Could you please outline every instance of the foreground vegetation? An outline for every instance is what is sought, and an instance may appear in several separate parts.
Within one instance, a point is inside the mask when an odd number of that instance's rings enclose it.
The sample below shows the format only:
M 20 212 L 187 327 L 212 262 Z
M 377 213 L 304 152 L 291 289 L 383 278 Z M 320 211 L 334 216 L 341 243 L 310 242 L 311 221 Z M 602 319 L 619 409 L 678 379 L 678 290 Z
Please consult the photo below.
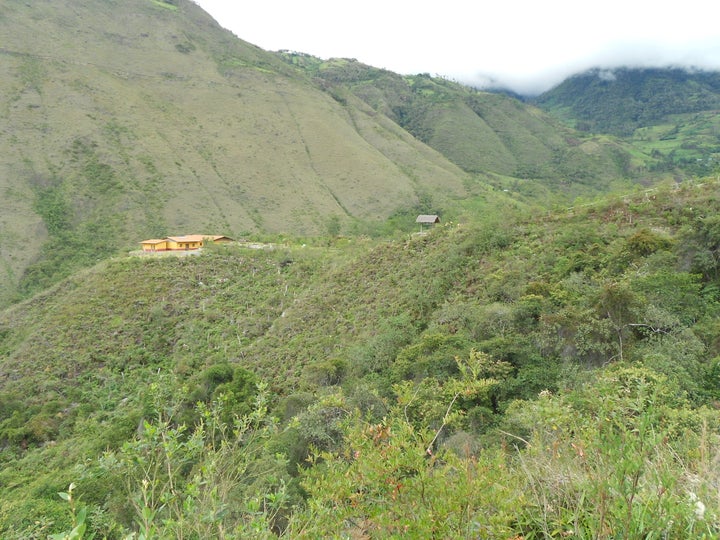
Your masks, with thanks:
M 447 537 L 468 538 L 717 538 L 720 510 L 718 487 L 720 371 L 720 242 L 717 183 L 711 181 L 596 202 L 565 212 L 537 216 L 487 215 L 479 226 L 448 225 L 395 242 L 334 238 L 324 247 L 285 245 L 266 250 L 212 249 L 196 257 L 130 257 L 102 264 L 0 314 L 0 535 L 4 538 L 82 537 L 94 532 L 96 538 Z

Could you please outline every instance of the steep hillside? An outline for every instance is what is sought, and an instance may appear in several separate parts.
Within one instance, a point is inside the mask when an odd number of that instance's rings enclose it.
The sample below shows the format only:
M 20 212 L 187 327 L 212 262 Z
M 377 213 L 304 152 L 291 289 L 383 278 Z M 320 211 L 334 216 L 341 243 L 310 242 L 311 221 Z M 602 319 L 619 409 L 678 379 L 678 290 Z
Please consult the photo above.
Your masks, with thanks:
M 244 42 L 221 28 L 193 2 L 149 0 L 30 3 L 14 0 L 4 3 L 0 23 L 3 40 L 0 49 L 0 115 L 3 134 L 0 155 L 0 306 L 12 297 L 18 284 L 41 286 L 53 276 L 96 261 L 149 236 L 198 232 L 240 236 L 253 232 L 292 232 L 303 234 L 324 231 L 329 221 L 377 220 L 418 203 L 420 197 L 438 202 L 465 194 L 466 173 L 395 125 L 360 103 L 338 103 L 271 54 Z
M 643 162 L 634 160 L 623 144 L 601 137 L 589 137 L 563 127 L 539 110 L 518 100 L 501 94 L 480 92 L 447 80 L 435 78 L 428 75 L 402 76 L 346 59 L 333 59 L 326 61 L 303 54 L 284 52 L 283 57 L 290 63 L 300 67 L 312 75 L 340 101 L 352 95 L 360 98 L 378 112 L 392 119 L 419 139 L 440 152 L 458 166 L 471 173 L 485 173 L 532 180 L 542 185 L 549 186 L 557 197 L 570 194 L 571 198 L 580 194 L 603 190 L 614 180 L 639 176 L 637 169 Z
M 217 514 L 228 527 L 254 514 L 250 504 L 259 490 L 294 486 L 273 531 L 288 525 L 306 495 L 323 499 L 354 461 L 345 455 L 367 436 L 372 444 L 359 454 L 373 456 L 372 432 L 366 423 L 353 432 L 351 418 L 380 423 L 393 418 L 393 438 L 414 429 L 424 447 L 440 452 L 440 444 L 486 458 L 532 437 L 549 436 L 567 448 L 609 443 L 605 435 L 592 439 L 595 419 L 614 418 L 618 428 L 657 434 L 657 448 L 702 437 L 702 414 L 712 427 L 719 420 L 701 407 L 720 398 L 719 256 L 717 182 L 609 199 L 564 213 L 530 217 L 499 213 L 474 226 L 447 225 L 403 241 L 370 244 L 345 241 L 330 247 L 277 246 L 266 251 L 227 246 L 189 257 L 127 257 L 104 263 L 0 314 L 0 528 L 6 538 L 38 538 L 69 523 L 58 493 L 75 481 L 83 503 L 90 506 L 95 529 L 113 538 L 134 524 L 133 504 L 150 505 L 165 518 L 177 511 L 191 520 L 192 507 L 142 501 L 142 460 L 157 456 L 147 447 L 178 454 L 168 456 L 190 502 L 204 484 L 191 475 L 237 470 L 200 461 L 198 450 L 218 444 L 223 432 L 198 434 L 209 446 L 194 447 L 179 426 L 215 425 L 206 407 L 215 407 L 224 422 L 253 411 L 257 382 L 266 383 L 268 414 L 278 421 L 267 423 L 260 448 L 238 441 L 226 458 L 247 473 L 232 481 L 237 512 Z M 584 373 L 610 366 L 597 384 L 628 384 L 623 391 L 597 387 L 561 402 L 536 400 L 583 385 Z M 313 449 L 329 452 L 320 460 L 341 467 L 326 477 L 303 472 Z M 310 514 L 291 526 L 343 528 L 349 525 Z M 511 514 L 494 516 L 510 531 L 528 533 L 535 526 L 513 520 Z M 434 468 L 438 489 L 451 490 L 456 474 Z M 599 414 L 592 407 L 612 407 L 609 396 L 616 395 L 625 409 Z M 664 473 L 680 485 L 689 485 L 683 470 Z M 330 532 L 312 529 L 289 537 L 324 537 Z M 523 472 L 523 467 L 507 463 L 489 470 Z M 644 416 L 647 404 L 656 404 L 660 420 Z M 653 384 L 662 392 L 634 400 L 634 392 L 647 392 Z M 529 505 L 527 519 L 551 516 Z M 576 417 L 566 407 L 575 408 L 589 424 L 571 425 Z M 404 500 L 384 493 L 382 503 L 391 506 Z M 622 439 L 616 447 L 599 447 L 597 452 L 622 452 Z M 538 451 L 552 444 L 540 441 L 527 447 Z M 688 449 L 667 446 L 668 457 Z M 632 427 L 643 417 L 654 427 Z M 155 497 L 168 486 L 152 483 Z M 683 467 L 696 467 L 691 451 Z M 459 468 L 478 466 L 475 456 Z M 326 502 L 337 510 L 349 501 Z M 710 489 L 711 479 L 691 489 Z M 658 494 L 650 479 L 645 492 Z M 387 463 L 374 457 L 367 465 Z M 415 504 L 428 504 L 418 493 Z M 495 483 L 509 486 L 509 476 Z

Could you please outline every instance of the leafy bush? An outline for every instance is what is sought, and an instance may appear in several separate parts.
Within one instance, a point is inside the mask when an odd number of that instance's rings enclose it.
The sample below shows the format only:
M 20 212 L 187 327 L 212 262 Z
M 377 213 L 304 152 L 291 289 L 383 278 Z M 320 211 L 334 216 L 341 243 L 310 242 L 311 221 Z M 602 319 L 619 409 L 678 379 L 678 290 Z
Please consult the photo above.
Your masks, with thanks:
M 104 454 L 99 463 L 100 468 L 126 488 L 126 511 L 133 521 L 125 523 L 140 538 L 175 538 L 246 537 L 267 536 L 274 526 L 273 521 L 283 507 L 285 497 L 284 476 L 285 462 L 281 456 L 263 456 L 263 448 L 276 431 L 275 424 L 267 414 L 267 388 L 260 384 L 251 412 L 241 416 L 235 415 L 231 424 L 223 422 L 226 412 L 223 400 L 215 401 L 209 406 L 198 405 L 200 421 L 193 429 L 174 424 L 171 417 L 160 412 L 154 422 L 145 421 L 141 434 L 117 451 Z
M 651 231 L 647 228 L 643 228 L 632 235 L 626 241 L 628 250 L 632 255 L 641 256 L 649 256 L 657 251 L 669 249 L 671 245 L 669 239 Z

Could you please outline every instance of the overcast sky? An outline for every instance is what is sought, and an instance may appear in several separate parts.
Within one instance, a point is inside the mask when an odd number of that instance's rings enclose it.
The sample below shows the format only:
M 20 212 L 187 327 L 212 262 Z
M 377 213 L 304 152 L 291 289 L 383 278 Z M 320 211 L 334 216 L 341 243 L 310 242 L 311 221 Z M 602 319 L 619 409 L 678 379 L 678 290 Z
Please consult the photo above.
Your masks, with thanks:
M 230 0 L 194 0 L 222 25 L 244 40 L 270 51 L 284 49 L 311 54 L 322 58 L 345 57 L 402 74 L 428 73 L 448 77 L 468 84 L 481 85 L 490 78 L 520 93 L 539 93 L 558 83 L 567 76 L 592 67 L 614 67 L 625 65 L 634 67 L 679 66 L 720 69 L 720 3 L 715 0 L 685 0 L 678 2 L 651 0 L 611 0 L 589 2 L 578 0 L 437 0 L 433 2 L 422 0 L 272 0 L 252 1 Z

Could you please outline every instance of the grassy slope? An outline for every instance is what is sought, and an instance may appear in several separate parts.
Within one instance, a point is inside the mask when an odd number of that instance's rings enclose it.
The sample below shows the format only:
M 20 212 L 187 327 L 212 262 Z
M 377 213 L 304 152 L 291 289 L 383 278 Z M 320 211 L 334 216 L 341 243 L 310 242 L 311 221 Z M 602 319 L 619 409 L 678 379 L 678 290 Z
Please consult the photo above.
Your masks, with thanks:
M 71 2 L 8 3 L 0 20 L 4 37 L 0 58 L 3 102 L 0 108 L 5 132 L 0 160 L 2 285 L 0 302 L 9 296 L 25 270 L 38 256 L 43 245 L 67 242 L 67 236 L 98 251 L 95 260 L 89 253 L 81 263 L 88 264 L 117 248 L 133 247 L 142 237 L 199 231 L 238 235 L 256 231 L 305 233 L 323 231 L 329 216 L 338 216 L 342 222 L 386 217 L 400 206 L 412 206 L 420 194 L 462 195 L 465 173 L 365 108 L 336 102 L 274 56 L 230 35 L 191 2 L 177 2 L 178 6 L 147 0 L 127 2 L 89 2 L 80 7 Z
M 333 59 L 325 61 L 306 55 L 284 52 L 281 57 L 311 74 L 337 95 L 354 94 L 380 113 L 386 115 L 468 172 L 492 174 L 532 180 L 538 184 L 551 187 L 556 198 L 563 195 L 570 197 L 606 189 L 612 181 L 628 177 L 637 177 L 644 160 L 631 160 L 626 145 L 606 138 L 593 138 L 563 127 L 538 109 L 503 95 L 475 91 L 452 82 L 424 75 L 402 76 L 346 59 Z

